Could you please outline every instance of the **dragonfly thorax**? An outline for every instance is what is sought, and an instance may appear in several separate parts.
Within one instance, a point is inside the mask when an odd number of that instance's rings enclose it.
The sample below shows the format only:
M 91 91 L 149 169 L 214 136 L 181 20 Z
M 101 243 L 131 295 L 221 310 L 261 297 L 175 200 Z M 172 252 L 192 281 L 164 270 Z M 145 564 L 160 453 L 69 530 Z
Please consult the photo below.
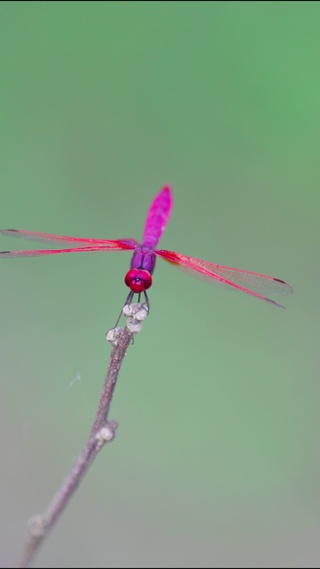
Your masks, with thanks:
M 139 269 L 131 268 L 127 273 L 125 277 L 125 284 L 130 288 L 133 293 L 139 293 L 143 292 L 151 286 L 152 282 L 152 277 L 149 271 L 143 269 Z
M 155 264 L 155 254 L 153 250 L 142 245 L 137 247 L 133 254 L 131 261 L 131 267 L 125 277 L 125 284 L 135 293 L 141 293 L 148 289 L 152 284 L 152 275 Z

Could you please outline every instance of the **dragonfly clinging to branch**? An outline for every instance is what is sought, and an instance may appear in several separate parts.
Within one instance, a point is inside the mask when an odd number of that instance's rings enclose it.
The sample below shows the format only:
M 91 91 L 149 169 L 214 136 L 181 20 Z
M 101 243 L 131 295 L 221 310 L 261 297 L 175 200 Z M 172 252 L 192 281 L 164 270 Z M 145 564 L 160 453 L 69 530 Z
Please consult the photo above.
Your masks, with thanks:
M 61 248 L 55 249 L 22 250 L 4 251 L 0 252 L 0 258 L 15 258 L 79 252 L 110 251 L 133 251 L 130 268 L 125 277 L 125 284 L 129 287 L 130 291 L 126 302 L 130 304 L 135 294 L 141 295 L 143 293 L 148 304 L 147 290 L 152 286 L 152 277 L 155 266 L 156 258 L 158 257 L 189 272 L 193 272 L 211 282 L 216 282 L 251 295 L 282 308 L 284 307 L 267 296 L 272 295 L 285 295 L 293 293 L 291 287 L 281 279 L 249 271 L 216 264 L 172 251 L 156 248 L 169 219 L 173 203 L 172 192 L 170 186 L 165 186 L 155 197 L 151 204 L 146 219 L 142 242 L 131 239 L 110 240 L 72 237 L 13 229 L 8 229 L 0 231 L 4 235 L 37 241 L 59 244 Z

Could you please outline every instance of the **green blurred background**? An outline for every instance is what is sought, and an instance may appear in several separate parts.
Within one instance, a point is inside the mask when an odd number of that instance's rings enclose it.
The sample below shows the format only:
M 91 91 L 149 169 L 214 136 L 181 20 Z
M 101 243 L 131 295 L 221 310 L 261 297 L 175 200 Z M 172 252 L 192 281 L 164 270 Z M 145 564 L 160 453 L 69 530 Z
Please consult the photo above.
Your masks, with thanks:
M 319 273 L 320 2 L 0 2 L 1 90 L 0 176 L 1 198 L 0 226 L 95 238 L 141 237 L 146 211 L 155 193 L 166 183 L 172 183 L 176 205 L 160 246 L 215 262 L 274 275 L 292 284 L 295 294 L 282 300 L 288 309 L 284 311 L 245 295 L 230 292 L 189 277 L 159 259 L 150 296 L 153 311 L 127 354 L 110 414 L 120 422 L 116 442 L 104 449 L 36 560 L 37 567 L 213 567 L 319 567 L 320 494 L 319 421 Z M 110 352 L 104 334 L 114 323 L 127 293 L 123 280 L 131 254 L 93 254 L 1 261 L 0 434 L 1 441 L 0 546 L 2 567 L 13 563 L 22 549 L 28 516 L 44 510 L 81 449 L 92 423 Z M 33 245 L 1 237 L 1 250 Z

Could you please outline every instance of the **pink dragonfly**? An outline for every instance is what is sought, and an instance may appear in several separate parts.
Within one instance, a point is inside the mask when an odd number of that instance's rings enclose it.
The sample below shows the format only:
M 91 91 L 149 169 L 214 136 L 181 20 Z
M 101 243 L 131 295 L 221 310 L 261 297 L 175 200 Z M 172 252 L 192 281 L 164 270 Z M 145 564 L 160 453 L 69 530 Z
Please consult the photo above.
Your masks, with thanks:
M 146 290 L 152 286 L 152 275 L 155 267 L 156 257 L 161 257 L 166 261 L 187 271 L 193 271 L 207 280 L 231 287 L 273 304 L 281 308 L 285 307 L 264 295 L 284 295 L 293 293 L 291 287 L 282 280 L 265 275 L 212 263 L 168 250 L 155 249 L 167 224 L 173 204 L 172 192 L 170 186 L 165 186 L 156 196 L 150 206 L 146 220 L 142 243 L 140 245 L 135 239 L 105 240 L 97 239 L 79 238 L 13 229 L 1 230 L 1 234 L 20 238 L 53 243 L 71 244 L 72 248 L 7 251 L 0 252 L 0 258 L 14 258 L 80 252 L 107 251 L 133 251 L 130 268 L 125 277 L 125 284 L 131 289 L 125 303 L 130 303 L 136 293 L 140 296 L 144 294 L 148 306 L 150 306 Z

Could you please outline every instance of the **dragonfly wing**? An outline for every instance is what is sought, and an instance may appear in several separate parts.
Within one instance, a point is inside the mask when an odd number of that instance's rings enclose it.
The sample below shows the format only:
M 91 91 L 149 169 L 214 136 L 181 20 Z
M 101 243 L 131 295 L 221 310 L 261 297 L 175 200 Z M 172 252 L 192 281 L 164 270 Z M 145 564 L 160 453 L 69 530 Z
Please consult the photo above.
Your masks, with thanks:
M 100 246 L 90 246 L 88 247 L 79 247 L 73 248 L 57 249 L 23 250 L 0 251 L 0 258 L 10 258 L 27 257 L 47 255 L 66 253 L 83 252 L 106 251 L 123 251 L 129 248 L 115 248 Z
M 43 233 L 32 232 L 21 230 L 8 229 L 0 231 L 1 234 L 36 241 L 42 241 L 52 243 L 60 242 L 61 244 L 66 243 L 71 243 L 79 246 L 68 248 L 55 249 L 25 250 L 3 251 L 0 252 L 0 258 L 8 258 L 27 257 L 43 255 L 48 255 L 75 252 L 110 251 L 133 250 L 139 244 L 134 240 L 105 240 L 78 238 L 69 237 Z
M 217 264 L 187 256 L 174 252 L 163 250 L 155 250 L 156 255 L 188 272 L 196 272 L 199 276 L 212 283 L 214 282 L 223 286 L 228 286 L 269 302 L 279 307 L 283 308 L 283 306 L 265 296 L 267 295 L 287 295 L 293 292 L 291 287 L 282 280 L 266 275 L 244 270 L 229 267 Z
M 0 230 L 0 234 L 7 236 L 28 240 L 53 243 L 71 243 L 74 245 L 82 245 L 86 244 L 90 247 L 91 245 L 97 247 L 100 245 L 104 247 L 104 249 L 118 250 L 133 249 L 138 245 L 137 241 L 133 239 L 109 240 L 86 238 L 78 238 L 45 233 L 14 229 L 4 229 Z

